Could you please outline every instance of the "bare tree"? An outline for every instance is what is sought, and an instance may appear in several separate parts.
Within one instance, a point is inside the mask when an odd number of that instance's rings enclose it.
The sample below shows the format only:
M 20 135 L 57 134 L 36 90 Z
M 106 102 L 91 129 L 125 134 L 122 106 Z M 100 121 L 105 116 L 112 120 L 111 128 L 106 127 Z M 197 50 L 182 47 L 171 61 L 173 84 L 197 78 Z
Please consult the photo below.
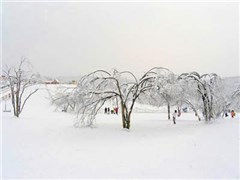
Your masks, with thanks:
M 133 110 L 134 105 L 141 95 L 145 96 L 149 96 L 151 91 L 157 88 L 156 83 L 161 71 L 168 71 L 167 69 L 159 67 L 160 68 L 152 68 L 147 72 L 139 79 L 136 78 L 134 74 L 129 71 L 117 72 L 119 71 L 115 70 L 111 73 L 103 70 L 98 70 L 83 77 L 81 79 L 79 82 L 76 94 L 77 94 L 78 104 L 77 102 L 78 110 L 78 114 L 81 115 L 81 124 L 89 126 L 93 125 L 94 120 L 96 115 L 106 101 L 113 100 L 120 106 L 122 118 L 122 127 L 130 130 L 131 117 Z
M 9 83 L 11 94 L 11 98 L 14 115 L 14 116 L 19 117 L 27 101 L 32 95 L 38 91 L 38 88 L 29 88 L 38 82 L 35 75 L 31 73 L 32 68 L 30 63 L 24 58 L 22 58 L 18 67 L 8 67 L 7 65 L 3 72 L 6 77 Z

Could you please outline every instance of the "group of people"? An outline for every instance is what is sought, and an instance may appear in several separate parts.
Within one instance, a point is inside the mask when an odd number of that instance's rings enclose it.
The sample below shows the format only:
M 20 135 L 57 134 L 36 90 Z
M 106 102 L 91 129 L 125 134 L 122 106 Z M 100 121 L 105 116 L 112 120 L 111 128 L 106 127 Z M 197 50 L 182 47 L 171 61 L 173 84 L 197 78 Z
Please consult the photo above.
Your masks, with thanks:
M 116 107 L 113 107 L 111 110 L 110 107 L 105 107 L 104 109 L 104 113 L 107 114 L 111 114 L 109 113 L 113 114 L 117 114 L 118 116 L 118 109 L 120 108 Z
M 225 117 L 228 117 L 228 113 L 229 112 L 232 118 L 234 118 L 236 115 L 235 111 L 233 110 L 230 111 L 229 109 L 228 112 L 226 111 L 225 113 Z
M 175 110 L 174 111 L 172 115 L 173 119 L 173 123 L 176 124 L 176 118 L 178 115 L 178 118 L 181 114 L 182 113 L 178 110 L 179 111 Z M 231 116 L 233 119 L 236 115 L 235 111 L 233 110 L 230 111 L 229 109 L 229 111 L 231 115 Z M 225 112 L 225 117 L 228 117 L 228 112 Z

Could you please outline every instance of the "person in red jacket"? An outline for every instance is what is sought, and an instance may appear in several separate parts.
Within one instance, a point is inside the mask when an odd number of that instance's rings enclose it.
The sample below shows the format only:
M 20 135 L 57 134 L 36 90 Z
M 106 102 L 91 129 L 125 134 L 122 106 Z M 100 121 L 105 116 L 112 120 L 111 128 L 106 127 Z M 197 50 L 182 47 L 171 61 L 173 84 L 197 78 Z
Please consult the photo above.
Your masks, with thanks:
M 233 109 L 231 112 L 231 117 L 234 118 L 236 114 Z
M 118 107 L 115 108 L 115 112 L 118 116 Z

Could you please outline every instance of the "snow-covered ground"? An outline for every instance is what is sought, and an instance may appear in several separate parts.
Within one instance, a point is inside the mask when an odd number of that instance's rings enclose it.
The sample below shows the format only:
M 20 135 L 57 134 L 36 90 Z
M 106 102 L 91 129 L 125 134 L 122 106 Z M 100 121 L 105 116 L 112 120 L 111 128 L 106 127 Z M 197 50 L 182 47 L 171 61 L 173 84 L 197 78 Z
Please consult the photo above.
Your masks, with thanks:
M 12 113 L 2 112 L 2 175 L 3 179 L 12 178 L 216 178 L 239 178 L 239 144 L 240 140 L 239 127 L 239 114 L 236 118 L 218 119 L 211 122 L 212 123 L 199 122 L 193 114 L 189 113 L 182 114 L 177 120 L 177 124 L 173 125 L 172 121 L 168 120 L 166 113 L 137 113 L 133 114 L 130 133 L 121 129 L 121 122 L 120 115 L 109 115 L 99 114 L 97 117 L 97 124 L 96 128 L 74 128 L 75 115 L 62 112 L 57 112 L 53 110 L 56 108 L 50 105 L 47 91 L 42 89 L 33 96 L 26 105 L 24 111 L 19 119 L 13 117 Z M 10 108 L 10 102 L 8 102 L 8 108 Z

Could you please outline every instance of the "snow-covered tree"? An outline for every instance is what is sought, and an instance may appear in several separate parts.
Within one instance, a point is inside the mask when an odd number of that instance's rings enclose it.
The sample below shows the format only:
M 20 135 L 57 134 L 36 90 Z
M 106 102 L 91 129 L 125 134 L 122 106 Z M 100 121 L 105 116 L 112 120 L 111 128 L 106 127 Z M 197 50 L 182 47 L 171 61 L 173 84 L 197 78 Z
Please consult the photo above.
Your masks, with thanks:
M 202 103 L 203 107 L 202 109 L 205 121 L 211 120 L 209 119 L 219 116 L 221 111 L 222 111 L 222 107 L 220 107 L 221 103 L 220 100 L 221 94 L 217 92 L 219 92 L 221 82 L 221 78 L 216 74 L 212 73 L 213 74 L 205 74 L 201 76 L 196 72 L 193 72 L 189 73 L 184 73 L 180 75 L 180 78 L 193 82 L 192 90 L 194 88 L 196 93 L 201 96 Z M 189 100 L 188 99 L 189 103 L 191 102 L 190 98 Z
M 22 58 L 18 67 L 10 67 L 6 66 L 3 70 L 3 72 L 6 77 L 10 87 L 11 93 L 11 98 L 14 116 L 19 117 L 27 101 L 32 95 L 38 91 L 38 88 L 32 86 L 34 85 L 38 82 L 38 78 L 37 80 L 38 75 L 33 74 L 32 71 L 32 67 L 30 63 L 25 59 L 27 58 Z
M 151 90 L 150 95 L 150 97 L 146 97 L 147 99 L 151 98 L 155 99 L 158 103 L 152 103 L 150 102 L 149 104 L 158 106 L 167 105 L 168 117 L 169 120 L 170 118 L 170 107 L 177 104 L 180 91 L 179 86 L 177 82 L 177 76 L 172 72 L 166 69 L 161 69 L 161 71 L 157 72 L 157 76 L 155 80 L 155 88 Z M 150 94 L 146 95 L 149 96 L 149 95 Z
M 234 91 L 232 94 L 231 98 L 231 102 L 230 106 L 231 108 L 236 110 L 239 111 L 240 109 L 240 84 Z
M 75 94 L 75 88 L 71 87 L 67 87 L 61 86 L 57 88 L 56 92 L 52 95 L 51 96 L 51 103 L 55 105 L 56 105 L 57 109 L 60 108 L 62 112 L 67 112 L 69 108 L 73 111 L 75 110 L 76 103 Z
M 180 87 L 180 93 L 178 97 L 178 100 L 182 105 L 183 106 L 187 107 L 193 110 L 195 114 L 196 117 L 197 115 L 199 122 L 201 119 L 201 118 L 199 114 L 199 110 L 202 110 L 202 101 L 200 93 L 195 89 L 198 89 L 198 85 L 193 81 L 187 81 L 186 79 L 182 79 L 182 78 L 183 77 L 179 76 L 177 81 Z
M 93 125 L 94 120 L 96 115 L 106 101 L 112 100 L 116 100 L 116 101 L 120 107 L 122 118 L 122 127 L 130 130 L 131 117 L 135 103 L 141 96 L 145 97 L 149 97 L 144 100 L 148 101 L 151 92 L 157 89 L 156 83 L 161 71 L 168 71 L 167 69 L 159 67 L 160 68 L 153 68 L 148 71 L 139 79 L 136 78 L 134 74 L 128 71 L 119 72 L 115 69 L 112 73 L 102 70 L 98 70 L 83 77 L 81 79 L 76 90 L 77 100 L 78 114 L 81 115 L 79 126 L 81 124 L 89 126 Z

